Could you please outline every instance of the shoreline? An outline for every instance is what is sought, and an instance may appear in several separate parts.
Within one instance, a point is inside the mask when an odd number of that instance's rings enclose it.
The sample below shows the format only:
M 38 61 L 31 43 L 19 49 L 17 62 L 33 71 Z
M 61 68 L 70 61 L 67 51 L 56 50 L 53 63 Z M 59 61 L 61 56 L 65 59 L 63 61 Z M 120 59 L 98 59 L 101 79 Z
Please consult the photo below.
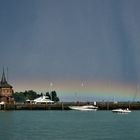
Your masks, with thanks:
M 90 105 L 94 105 L 94 102 L 87 102 L 89 103 L 85 102 L 58 102 L 60 103 L 50 104 L 34 104 L 22 103 L 8 104 L 0 105 L 0 110 L 72 110 L 68 107 L 71 106 L 78 106 L 78 105 L 80 106 L 90 104 Z M 131 110 L 140 110 L 140 102 L 120 102 L 116 103 L 110 102 L 97 102 L 96 105 L 98 108 L 98 110 L 110 110 L 118 108 L 120 108 L 124 109 L 129 108 Z

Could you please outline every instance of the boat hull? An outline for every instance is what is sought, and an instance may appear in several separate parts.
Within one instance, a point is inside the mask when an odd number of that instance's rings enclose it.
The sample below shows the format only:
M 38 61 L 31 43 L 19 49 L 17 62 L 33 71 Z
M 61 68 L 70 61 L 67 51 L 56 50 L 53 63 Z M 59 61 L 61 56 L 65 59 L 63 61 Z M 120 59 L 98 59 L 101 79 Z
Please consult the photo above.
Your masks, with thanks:
M 97 107 L 93 106 L 70 106 L 68 107 L 72 110 L 85 111 L 96 111 L 97 109 Z
M 115 109 L 111 111 L 114 113 L 125 113 L 123 114 L 127 113 L 125 114 L 132 112 L 128 109 Z

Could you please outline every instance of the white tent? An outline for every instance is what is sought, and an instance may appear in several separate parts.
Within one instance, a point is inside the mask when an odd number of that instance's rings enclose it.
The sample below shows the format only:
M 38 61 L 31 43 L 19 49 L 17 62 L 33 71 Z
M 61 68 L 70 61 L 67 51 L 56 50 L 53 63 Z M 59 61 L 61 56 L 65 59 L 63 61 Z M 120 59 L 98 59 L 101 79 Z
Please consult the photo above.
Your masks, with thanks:
M 39 104 L 43 103 L 47 103 L 45 104 L 49 103 L 53 103 L 55 102 L 49 99 L 48 100 L 48 96 L 41 96 L 41 97 L 34 99 L 34 103 L 36 104 L 41 103 Z
M 0 101 L 0 105 L 4 105 L 6 103 L 2 101 L 1 103 Z

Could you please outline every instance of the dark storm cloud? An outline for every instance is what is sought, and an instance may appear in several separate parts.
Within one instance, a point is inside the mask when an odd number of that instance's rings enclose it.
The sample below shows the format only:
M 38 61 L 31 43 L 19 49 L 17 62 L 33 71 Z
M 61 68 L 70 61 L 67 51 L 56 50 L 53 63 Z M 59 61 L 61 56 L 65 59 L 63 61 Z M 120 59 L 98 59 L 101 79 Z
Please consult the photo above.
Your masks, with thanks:
M 53 0 L 27 0 L 23 1 L 15 0 L 12 1 L 8 0 L 6 1 L 2 0 L 0 3 L 0 57 L 0 66 L 2 72 L 2 66 L 8 66 L 12 73 L 13 77 L 24 77 L 29 78 L 36 77 L 53 78 L 51 79 L 60 78 L 74 78 L 96 80 L 107 80 L 118 81 L 135 82 L 140 80 L 140 65 L 138 60 L 140 59 L 139 53 L 140 51 L 139 47 L 140 41 L 140 31 L 139 6 L 140 2 L 137 0 L 108 0 L 104 1 L 94 0 Z

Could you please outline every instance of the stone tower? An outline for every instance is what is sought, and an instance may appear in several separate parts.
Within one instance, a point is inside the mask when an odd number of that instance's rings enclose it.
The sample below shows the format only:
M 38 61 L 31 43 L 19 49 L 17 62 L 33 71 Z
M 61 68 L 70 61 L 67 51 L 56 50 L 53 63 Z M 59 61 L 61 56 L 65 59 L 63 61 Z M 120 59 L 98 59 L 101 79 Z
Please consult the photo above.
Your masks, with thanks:
M 6 79 L 4 70 L 3 69 L 2 77 L 0 83 L 0 102 L 2 102 L 2 101 L 6 103 L 12 103 L 13 101 L 12 94 L 13 96 L 13 89 L 11 88 L 14 88 L 10 85 L 8 83 Z

